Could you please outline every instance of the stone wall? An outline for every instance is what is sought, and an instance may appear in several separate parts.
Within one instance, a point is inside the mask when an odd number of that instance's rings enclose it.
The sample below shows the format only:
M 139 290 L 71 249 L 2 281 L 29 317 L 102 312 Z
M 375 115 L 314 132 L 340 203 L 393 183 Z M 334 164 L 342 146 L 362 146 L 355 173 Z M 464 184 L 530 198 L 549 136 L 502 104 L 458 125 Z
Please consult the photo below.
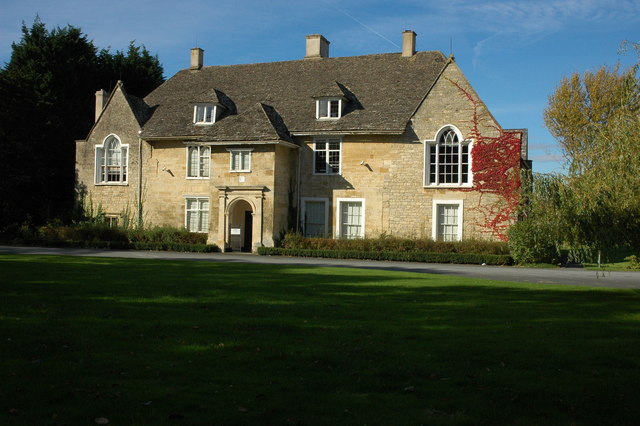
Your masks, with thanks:
M 113 216 L 129 215 L 132 220 L 137 220 L 138 176 L 139 161 L 138 157 L 139 145 L 138 132 L 140 128 L 123 93 L 118 86 L 110 100 L 108 106 L 86 140 L 76 142 L 76 166 L 78 187 L 87 194 L 84 198 L 85 209 L 91 209 L 95 212 L 99 209 L 108 215 Z M 109 135 L 116 135 L 123 145 L 128 145 L 128 176 L 126 184 L 96 184 L 96 170 L 95 166 L 96 154 L 96 146 L 101 146 Z
M 457 200 L 464 202 L 464 219 L 463 238 L 484 236 L 474 223 L 482 221 L 476 207 L 490 198 L 481 199 L 476 191 L 424 187 L 425 141 L 434 140 L 439 130 L 446 125 L 455 125 L 466 139 L 471 132 L 472 104 L 451 82 L 458 82 L 471 96 L 477 96 L 456 64 L 452 61 L 419 107 L 402 135 L 369 136 L 347 135 L 342 136 L 341 175 L 314 175 L 313 170 L 313 136 L 298 138 L 300 149 L 282 145 L 264 144 L 211 146 L 210 178 L 198 179 L 187 178 L 187 145 L 181 140 L 143 141 L 140 148 L 138 137 L 139 126 L 121 90 L 117 87 L 106 110 L 86 141 L 77 141 L 76 152 L 79 184 L 87 189 L 95 210 L 100 205 L 107 214 L 117 215 L 128 212 L 137 218 L 139 147 L 142 153 L 142 169 L 141 196 L 144 225 L 185 226 L 185 197 L 209 197 L 209 241 L 221 244 L 225 241 L 225 215 L 235 201 L 244 200 L 251 204 L 259 224 L 254 226 L 254 244 L 272 245 L 282 233 L 295 225 L 298 203 L 302 197 L 329 199 L 328 225 L 330 234 L 336 236 L 336 210 L 339 198 L 365 199 L 365 237 L 376 237 L 383 233 L 399 236 L 428 238 L 432 236 L 434 201 Z M 129 144 L 129 177 L 126 185 L 95 185 L 95 149 L 111 134 L 116 134 L 124 144 Z M 230 148 L 251 148 L 251 173 L 230 172 Z M 491 136 L 496 122 L 487 110 L 482 109 L 480 123 L 482 132 Z
M 275 166 L 274 197 L 273 222 L 273 239 L 279 239 L 287 231 L 295 227 L 296 213 L 296 192 L 298 189 L 296 185 L 298 156 L 299 149 L 277 145 L 274 158 Z
M 433 225 L 432 218 L 434 201 L 454 200 L 463 202 L 464 210 L 463 238 L 485 237 L 475 224 L 482 220 L 477 208 L 478 204 L 490 201 L 490 195 L 481 199 L 477 192 L 460 190 L 455 188 L 429 188 L 424 186 L 425 141 L 434 140 L 439 130 L 446 125 L 455 125 L 466 139 L 470 134 L 473 108 L 468 99 L 450 81 L 455 81 L 476 98 L 477 96 L 455 63 L 451 63 L 433 88 L 412 119 L 405 134 L 396 136 L 344 136 L 342 140 L 341 175 L 313 175 L 313 137 L 302 138 L 301 167 L 301 197 L 317 197 L 330 199 L 328 223 L 331 235 L 336 235 L 337 198 L 362 198 L 366 200 L 365 218 L 366 222 L 365 237 L 375 237 L 383 233 L 398 236 L 428 238 L 432 236 Z M 495 120 L 484 108 L 481 112 L 481 132 L 493 135 Z
M 241 188 L 266 187 L 262 201 L 262 209 L 265 213 L 262 219 L 262 231 L 260 236 L 254 235 L 254 240 L 261 239 L 267 244 L 273 245 L 274 224 L 275 174 L 275 145 L 251 145 L 251 172 L 235 172 L 230 170 L 230 153 L 228 149 L 241 148 L 240 146 L 211 146 L 211 166 L 209 178 L 187 178 L 187 145 L 181 141 L 155 141 L 150 144 L 150 155 L 146 161 L 143 173 L 144 191 L 145 223 L 150 225 L 163 224 L 180 227 L 185 226 L 185 197 L 208 197 L 210 201 L 209 241 L 220 244 L 224 239 L 224 229 L 220 229 L 220 215 L 224 215 L 226 207 L 235 199 L 245 199 L 253 205 L 257 202 L 253 193 L 243 194 Z M 231 192 L 220 191 L 219 187 L 236 188 Z M 220 203 L 220 196 L 227 198 Z

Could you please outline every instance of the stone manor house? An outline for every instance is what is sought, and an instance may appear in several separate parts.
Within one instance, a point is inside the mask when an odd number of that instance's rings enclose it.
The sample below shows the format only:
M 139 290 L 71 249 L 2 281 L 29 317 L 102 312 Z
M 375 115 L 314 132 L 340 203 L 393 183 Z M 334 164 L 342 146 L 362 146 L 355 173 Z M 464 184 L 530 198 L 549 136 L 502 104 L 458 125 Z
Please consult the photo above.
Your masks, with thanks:
M 473 186 L 474 140 L 470 138 L 473 109 L 463 91 L 479 99 L 453 58 L 436 51 L 416 51 L 416 33 L 404 31 L 402 53 L 329 58 L 329 42 L 321 35 L 307 35 L 305 58 L 293 61 L 225 66 L 203 66 L 203 49 L 191 49 L 191 63 L 143 99 L 128 95 L 122 81 L 109 93 L 101 90 L 96 93 L 96 121 L 86 140 L 76 141 L 77 182 L 85 194 L 83 202 L 102 209 L 113 224 L 123 220 L 123 214 L 146 225 L 170 225 L 209 235 L 207 240 L 225 250 L 255 251 L 259 246 L 272 246 L 286 231 L 294 228 L 305 235 L 339 238 L 375 237 L 381 234 L 451 240 L 486 237 L 477 226 L 477 204 L 484 202 Z M 482 106 L 483 131 L 496 133 L 496 119 Z M 521 167 L 527 167 L 527 131 L 519 130 L 521 145 Z

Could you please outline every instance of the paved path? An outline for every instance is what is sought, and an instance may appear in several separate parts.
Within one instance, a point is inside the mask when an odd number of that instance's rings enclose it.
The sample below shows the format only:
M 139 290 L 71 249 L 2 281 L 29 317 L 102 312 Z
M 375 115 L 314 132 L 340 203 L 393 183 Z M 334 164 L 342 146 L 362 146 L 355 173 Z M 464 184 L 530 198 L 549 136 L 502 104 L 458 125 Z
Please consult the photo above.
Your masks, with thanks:
M 555 268 L 551 269 L 466 265 L 441 264 L 405 262 L 305 258 L 277 256 L 261 256 L 253 254 L 235 253 L 194 253 L 118 250 L 82 249 L 26 247 L 0 246 L 0 253 L 35 254 L 151 259 L 170 260 L 272 264 L 303 265 L 364 268 L 439 274 L 500 280 L 550 284 L 640 289 L 640 272 L 628 271 L 597 272 L 576 268 Z

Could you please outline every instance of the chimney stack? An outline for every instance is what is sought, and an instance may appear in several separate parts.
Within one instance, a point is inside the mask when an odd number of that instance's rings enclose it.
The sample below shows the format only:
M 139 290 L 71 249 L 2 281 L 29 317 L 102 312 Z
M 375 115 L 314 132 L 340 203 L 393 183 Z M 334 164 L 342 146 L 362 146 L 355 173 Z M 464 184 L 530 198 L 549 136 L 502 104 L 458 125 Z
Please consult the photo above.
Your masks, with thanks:
M 306 52 L 305 59 L 324 58 L 329 58 L 329 46 L 330 42 L 320 34 L 314 34 L 312 35 L 306 35 Z
M 108 100 L 110 93 L 102 89 L 95 92 L 95 121 L 97 121 L 101 114 Z
M 198 70 L 202 68 L 203 64 L 203 62 L 204 50 L 199 48 L 192 48 L 191 50 L 191 54 L 190 69 L 193 70 Z
M 402 55 L 402 57 L 409 57 L 413 56 L 416 52 L 416 33 L 411 30 L 407 30 L 403 32 Z

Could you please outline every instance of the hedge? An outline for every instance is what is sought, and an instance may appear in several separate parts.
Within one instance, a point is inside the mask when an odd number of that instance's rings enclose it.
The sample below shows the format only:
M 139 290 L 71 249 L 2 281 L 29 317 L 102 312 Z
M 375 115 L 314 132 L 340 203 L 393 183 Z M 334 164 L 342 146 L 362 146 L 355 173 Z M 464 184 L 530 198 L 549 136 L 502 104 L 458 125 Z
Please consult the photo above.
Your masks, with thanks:
M 45 243 L 41 245 L 65 248 L 83 248 L 102 249 L 125 250 L 133 249 L 136 250 L 162 251 L 190 252 L 205 253 L 219 252 L 218 245 L 202 244 L 164 243 L 158 242 L 138 242 L 116 241 L 95 241 L 57 241 L 52 244 Z
M 278 246 L 282 248 L 291 249 L 356 251 L 373 252 L 417 252 L 440 253 L 460 253 L 506 255 L 510 254 L 509 248 L 506 242 L 491 241 L 471 239 L 459 241 L 435 241 L 425 238 L 404 238 L 387 235 L 382 235 L 375 238 L 356 238 L 358 239 L 304 237 L 298 233 L 291 232 L 286 234 Z
M 184 229 L 165 226 L 142 229 L 130 229 L 115 227 L 111 227 L 104 223 L 86 222 L 67 225 L 56 222 L 38 227 L 33 227 L 29 225 L 13 226 L 0 230 L 0 243 L 8 244 L 38 246 L 107 249 L 125 249 L 211 253 L 219 251 L 218 246 L 206 244 L 207 235 L 202 233 L 191 233 Z
M 303 257 L 374 260 L 399 261 L 434 263 L 475 264 L 500 265 L 509 265 L 513 264 L 513 259 L 508 255 L 477 254 L 463 253 L 434 253 L 413 251 L 409 252 L 369 251 L 339 250 L 290 249 L 270 247 L 259 247 L 257 252 L 261 255 L 277 255 Z
M 132 249 L 141 250 L 169 251 L 184 252 L 190 252 L 207 253 L 218 252 L 219 250 L 218 246 L 214 244 L 194 244 L 172 243 L 161 243 L 139 242 L 132 242 L 130 245 Z

